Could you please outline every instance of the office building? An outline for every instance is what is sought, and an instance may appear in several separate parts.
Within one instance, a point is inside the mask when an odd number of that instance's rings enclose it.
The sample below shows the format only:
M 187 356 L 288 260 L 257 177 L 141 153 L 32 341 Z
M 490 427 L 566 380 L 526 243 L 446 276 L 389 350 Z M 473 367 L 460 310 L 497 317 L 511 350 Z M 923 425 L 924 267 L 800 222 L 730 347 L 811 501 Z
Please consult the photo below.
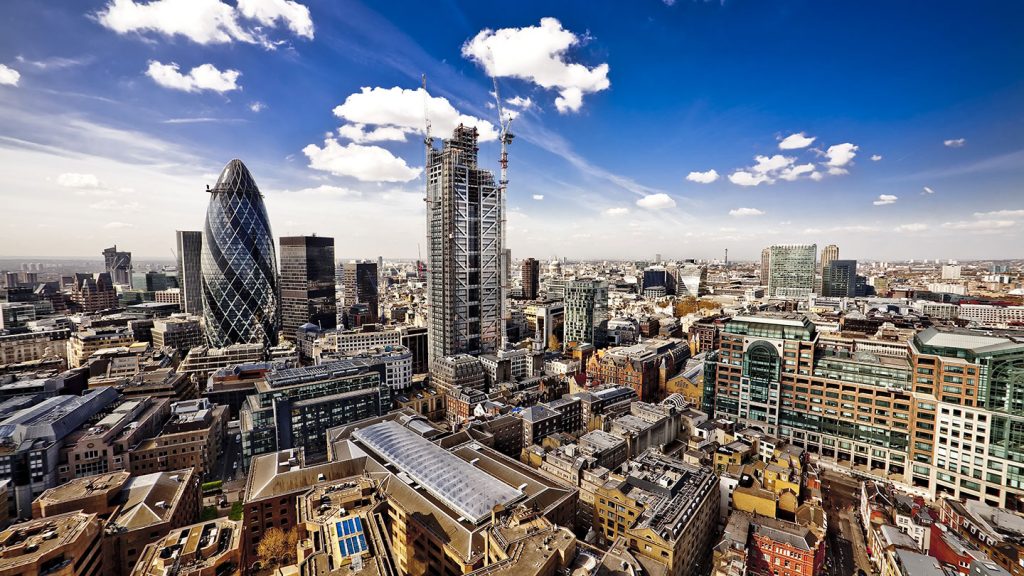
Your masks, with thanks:
M 95 515 L 76 511 L 58 516 L 31 520 L 13 525 L 0 532 L 0 573 L 4 576 L 27 575 L 84 576 L 100 576 L 105 574 L 101 541 L 103 536 L 102 521 Z
M 198 317 L 181 315 L 168 318 L 154 320 L 151 335 L 153 347 L 159 349 L 166 346 L 176 349 L 183 355 L 187 354 L 192 348 L 203 346 L 205 342 L 205 337 Z
M 326 331 L 319 334 L 313 344 L 313 358 L 319 362 L 321 359 L 347 355 L 378 346 L 395 346 L 403 344 L 401 331 L 396 328 L 387 328 L 379 324 L 367 324 L 355 329 L 348 330 L 340 328 Z
M 442 358 L 461 353 L 476 354 L 494 351 L 501 345 L 504 322 L 502 315 L 502 240 L 500 236 L 504 209 L 499 189 L 492 173 L 479 168 L 477 162 L 477 129 L 459 125 L 440 150 L 430 148 L 426 169 L 427 191 L 429 339 L 431 365 Z
M 113 284 L 132 288 L 132 257 L 131 252 L 118 251 L 116 245 L 112 247 L 104 249 L 102 254 L 104 258 L 105 270 L 109 275 Z
M 817 291 L 820 294 L 824 295 L 824 288 L 826 276 L 831 263 L 839 258 L 839 249 L 837 245 L 827 245 L 822 249 L 818 272 L 821 282 L 818 286 Z
M 769 263 L 768 296 L 772 298 L 805 298 L 815 290 L 815 279 L 816 245 L 775 245 L 770 247 Z
M 220 348 L 210 348 L 206 346 L 196 347 L 189 351 L 179 366 L 178 371 L 204 382 L 208 375 L 220 369 L 242 364 L 250 364 L 260 362 L 264 359 L 264 349 L 262 344 L 255 343 L 253 344 L 236 344 Z
M 201 231 L 176 231 L 178 288 L 180 289 L 180 301 L 181 311 L 193 315 L 202 316 L 203 312 L 202 287 L 202 248 L 203 240 Z
M 677 273 L 678 279 L 676 285 L 676 293 L 681 296 L 692 297 L 704 296 L 707 292 L 707 267 L 693 263 L 688 263 L 679 268 Z
M 376 323 L 380 321 L 379 297 L 379 271 L 377 262 L 366 260 L 364 261 L 351 261 L 343 264 L 343 282 L 345 302 L 345 308 L 349 309 L 358 304 L 364 304 L 367 309 L 367 316 L 359 323 Z M 345 327 L 354 328 L 353 324 Z
M 588 360 L 587 367 L 587 374 L 593 386 L 609 385 L 629 387 L 633 389 L 640 400 L 649 401 L 664 394 L 664 387 L 667 380 L 681 371 L 690 355 L 689 345 L 684 339 L 670 338 L 668 339 L 651 339 L 635 345 L 615 347 L 599 351 Z
M 528 258 L 522 261 L 521 276 L 523 299 L 528 300 L 533 300 L 537 299 L 539 292 L 539 278 L 540 274 L 539 261 L 533 258 Z
M 242 524 L 224 517 L 175 529 L 159 540 L 147 545 L 142 552 L 132 572 L 132 576 L 204 576 L 237 574 L 241 566 L 241 542 Z
M 179 401 L 170 404 L 170 416 L 156 433 L 144 439 L 132 449 L 128 457 L 132 474 L 146 474 L 187 468 L 195 471 L 198 478 L 205 480 L 226 448 L 229 407 L 210 404 L 209 399 Z
M 648 299 L 654 299 L 676 294 L 676 278 L 674 274 L 663 266 L 653 266 L 644 270 L 643 274 L 642 287 L 644 297 Z
M 833 259 L 823 269 L 822 286 L 820 294 L 826 297 L 852 297 L 857 296 L 857 261 Z
M 771 249 L 766 247 L 767 248 L 762 249 L 761 255 L 760 274 L 760 283 L 764 286 L 768 286 L 770 274 L 770 265 Z
M 334 239 L 314 236 L 281 237 L 280 241 L 281 255 L 280 295 L 282 332 L 286 340 L 295 341 L 298 328 L 310 322 L 322 330 L 336 327 L 337 313 L 335 277 Z
M 608 316 L 608 283 L 602 280 L 586 279 L 584 280 L 574 280 L 567 283 L 565 291 L 564 311 L 564 346 L 577 345 L 587 343 L 601 348 L 605 345 Z
M 274 242 L 262 195 L 248 170 L 240 160 L 234 159 L 226 165 L 213 188 L 209 190 L 210 198 L 203 238 L 202 258 L 203 304 L 208 344 L 213 347 L 255 343 L 277 345 L 280 322 L 278 298 L 277 263 Z
M 71 301 L 79 311 L 90 313 L 117 307 L 117 295 L 110 273 L 85 274 L 75 273 L 73 279 Z

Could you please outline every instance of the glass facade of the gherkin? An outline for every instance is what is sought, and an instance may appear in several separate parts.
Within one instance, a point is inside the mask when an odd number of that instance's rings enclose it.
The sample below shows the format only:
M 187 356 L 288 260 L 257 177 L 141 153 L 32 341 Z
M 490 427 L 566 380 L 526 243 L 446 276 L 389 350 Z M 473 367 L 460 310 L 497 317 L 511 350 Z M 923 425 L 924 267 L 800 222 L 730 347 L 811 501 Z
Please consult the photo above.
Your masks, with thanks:
M 249 171 L 239 159 L 233 159 L 225 166 L 215 186 L 211 189 L 202 247 L 202 290 L 207 338 L 212 347 L 221 347 L 238 343 L 261 343 L 276 345 L 280 323 L 275 245 L 262 196 Z

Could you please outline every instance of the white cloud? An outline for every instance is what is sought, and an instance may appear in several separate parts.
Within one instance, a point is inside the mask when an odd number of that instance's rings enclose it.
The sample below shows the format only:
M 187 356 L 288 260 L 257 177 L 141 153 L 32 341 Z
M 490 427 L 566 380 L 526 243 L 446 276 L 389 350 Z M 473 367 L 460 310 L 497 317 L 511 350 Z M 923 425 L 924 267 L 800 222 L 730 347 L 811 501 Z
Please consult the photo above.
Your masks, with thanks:
M 879 161 L 883 159 L 883 156 L 878 154 L 875 154 L 871 156 L 870 159 L 875 162 Z
M 254 113 L 259 113 L 267 108 L 266 104 L 260 101 L 255 101 L 249 104 L 249 109 Z
M 113 221 L 105 224 L 102 228 L 109 229 L 118 229 L 133 228 L 135 224 L 118 221 Z
M 497 140 L 498 133 L 493 124 L 482 119 L 460 113 L 443 97 L 429 97 L 422 88 L 411 90 L 399 88 L 362 87 L 360 92 L 349 95 L 343 103 L 335 107 L 333 112 L 336 116 L 353 124 L 368 125 L 392 129 L 384 132 L 378 140 L 395 140 L 395 130 L 405 133 L 421 133 L 424 129 L 424 108 L 425 98 L 433 132 L 446 137 L 460 124 L 477 128 L 480 141 Z M 383 134 L 391 135 L 386 139 Z
M 982 219 L 984 220 L 966 221 L 946 222 L 942 224 L 943 228 L 955 230 L 974 231 L 988 231 L 996 229 L 1008 228 L 1015 226 L 1016 222 L 1011 220 L 1002 220 Z
M 45 58 L 40 60 L 31 60 L 19 55 L 16 58 L 19 63 L 23 63 L 44 71 L 64 69 L 78 66 L 89 63 L 93 61 L 93 57 L 89 56 L 74 58 L 61 57 L 57 56 Z
M 779 142 L 779 148 L 783 150 L 800 149 L 805 148 L 814 142 L 817 138 L 805 136 L 803 132 L 791 134 Z
M 828 167 L 828 174 L 836 176 L 849 174 L 849 171 L 847 169 L 834 166 Z
M 712 183 L 719 179 L 719 175 L 716 170 L 712 169 L 705 172 L 700 172 L 694 171 L 689 173 L 686 178 L 689 181 L 704 184 Z
M 237 80 L 241 73 L 236 70 L 229 70 L 221 71 L 211 64 L 203 64 L 190 70 L 188 74 L 182 74 L 179 70 L 179 65 L 175 63 L 164 64 L 154 60 L 150 62 L 145 74 L 163 87 L 190 92 L 195 92 L 206 90 L 222 93 L 239 89 Z
M 101 183 L 97 176 L 93 174 L 83 173 L 61 173 L 57 179 L 57 184 L 63 187 L 77 189 L 98 189 L 102 187 Z
M 363 192 L 349 188 L 325 184 L 316 187 L 299 189 L 295 191 L 287 190 L 283 190 L 281 194 L 293 194 L 317 196 L 330 197 L 361 197 Z
M 755 157 L 756 164 L 751 169 L 754 173 L 767 174 L 781 170 L 793 164 L 794 158 L 781 155 L 775 155 L 770 157 L 759 155 Z
M 813 180 L 816 181 L 820 181 L 822 180 L 824 176 L 821 172 L 815 171 L 808 176 Z
M 898 197 L 894 195 L 882 194 L 872 203 L 877 206 L 882 205 L 887 205 L 895 203 L 898 199 Z
M 534 104 L 531 98 L 523 98 L 519 96 L 514 96 L 516 97 L 506 99 L 506 104 L 520 108 L 524 110 L 532 108 Z
M 946 147 L 957 148 L 965 146 L 966 142 L 966 138 L 958 138 L 956 139 L 950 139 L 944 140 L 944 144 Z
M 604 210 L 603 214 L 607 216 L 617 216 L 624 215 L 629 213 L 629 209 L 624 207 L 616 207 L 610 208 Z
M 825 151 L 825 156 L 828 158 L 827 165 L 831 167 L 843 167 L 849 164 L 854 158 L 859 147 L 851 143 L 843 143 L 831 146 Z
M 403 159 L 397 157 L 387 150 L 377 146 L 365 146 L 354 143 L 342 145 L 332 138 L 325 139 L 323 148 L 311 144 L 303 148 L 303 152 L 310 160 L 309 166 L 314 169 L 328 172 L 340 176 L 345 176 L 368 182 L 405 182 L 415 179 L 420 173 L 422 168 L 410 168 Z
M 1019 217 L 1024 218 L 1024 209 L 1004 209 L 1002 210 L 983 212 L 975 212 L 973 215 L 978 218 L 1015 218 Z
M 934 194 L 934 190 L 927 186 L 924 186 L 923 189 L 922 194 L 924 194 L 929 195 Z
M 763 183 L 771 184 L 774 180 L 763 174 L 756 174 L 746 171 L 738 170 L 728 177 L 731 183 L 743 186 L 757 186 Z
M 783 169 L 779 174 L 779 178 L 789 181 L 797 180 L 800 176 L 814 172 L 814 163 L 806 163 L 808 164 L 796 165 Z
M 146 3 L 138 3 L 133 0 L 111 0 L 104 8 L 95 14 L 96 21 L 119 34 L 154 32 L 166 36 L 183 36 L 199 44 L 222 44 L 235 42 L 257 43 L 271 49 L 281 42 L 273 42 L 266 36 L 265 29 L 283 23 L 296 35 L 309 39 L 313 38 L 313 25 L 307 7 L 290 0 L 239 0 L 237 8 L 218 0 L 156 0 Z
M 544 200 L 544 195 L 539 194 L 535 194 L 531 196 L 533 200 L 540 201 Z
M 559 95 L 554 102 L 559 113 L 577 112 L 581 108 L 583 95 L 606 90 L 611 85 L 608 77 L 609 67 L 606 62 L 590 68 L 578 63 L 569 62 L 566 58 L 569 49 L 579 44 L 584 39 L 565 29 L 556 18 L 542 18 L 539 25 L 520 28 L 508 28 L 496 30 L 484 29 L 461 47 L 463 56 L 480 64 L 488 75 L 495 77 L 511 77 L 531 81 L 544 88 L 558 90 Z
M 0 64 L 0 85 L 4 85 L 17 86 L 20 79 L 20 73 L 17 71 L 3 64 Z
M 337 131 L 338 136 L 351 140 L 357 143 L 373 142 L 396 141 L 406 141 L 406 132 L 402 129 L 394 127 L 388 126 L 379 127 L 369 131 L 366 130 L 366 126 L 362 124 L 347 124 L 340 127 Z
M 919 232 L 924 231 L 928 229 L 928 225 L 923 223 L 909 223 L 897 226 L 895 229 L 896 232 L 908 233 Z
M 255 20 L 261 24 L 269 26 L 276 26 L 279 22 L 285 24 L 295 35 L 308 39 L 314 39 L 314 28 L 308 7 L 291 0 L 238 0 L 237 10 L 246 18 Z
M 742 217 L 759 216 L 764 214 L 764 212 L 760 210 L 755 208 L 742 207 L 735 209 L 729 211 L 729 215 L 733 217 Z
M 642 208 L 654 210 L 673 208 L 676 204 L 675 200 L 665 193 L 656 193 L 647 195 L 636 201 L 636 205 Z

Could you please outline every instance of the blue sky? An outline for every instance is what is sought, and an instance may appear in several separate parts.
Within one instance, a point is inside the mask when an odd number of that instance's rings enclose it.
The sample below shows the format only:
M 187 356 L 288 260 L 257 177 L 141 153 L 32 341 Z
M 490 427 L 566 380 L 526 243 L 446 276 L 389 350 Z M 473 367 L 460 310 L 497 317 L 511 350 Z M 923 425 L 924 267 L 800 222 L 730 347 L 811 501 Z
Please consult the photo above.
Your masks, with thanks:
M 481 164 L 497 170 L 496 113 L 490 75 L 496 75 L 516 139 L 510 150 L 509 245 L 515 256 L 588 258 L 717 257 L 728 247 L 733 259 L 754 259 L 766 244 L 788 242 L 837 243 L 845 257 L 867 259 L 1020 257 L 1024 238 L 1024 43 L 1019 34 L 1024 5 L 1014 2 L 611 2 L 461 3 L 448 1 L 371 3 L 276 0 L 112 0 L 61 2 L 10 0 L 0 5 L 4 31 L 0 38 L 0 256 L 94 256 L 112 242 L 141 256 L 169 257 L 175 229 L 200 229 L 207 199 L 204 190 L 231 157 L 244 160 L 264 192 L 275 235 L 330 234 L 341 257 L 413 257 L 424 238 L 422 112 L 428 100 L 435 137 L 462 121 L 476 124 L 489 140 L 481 143 Z M 417 90 L 426 73 L 429 98 Z

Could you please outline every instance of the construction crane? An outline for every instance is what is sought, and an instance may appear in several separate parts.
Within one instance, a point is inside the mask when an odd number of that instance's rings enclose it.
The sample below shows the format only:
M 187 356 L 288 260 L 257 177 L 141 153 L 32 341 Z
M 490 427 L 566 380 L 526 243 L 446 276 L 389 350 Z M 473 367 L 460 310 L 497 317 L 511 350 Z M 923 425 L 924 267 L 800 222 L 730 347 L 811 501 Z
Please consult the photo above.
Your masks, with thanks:
M 426 158 L 426 164 L 429 168 L 430 158 L 430 154 L 433 148 L 433 139 L 431 135 L 431 122 L 430 122 L 428 106 L 429 102 L 429 96 L 427 92 L 427 82 L 426 75 L 422 74 L 421 78 L 422 82 L 424 118 L 425 122 L 424 126 L 425 130 L 425 135 L 424 139 Z
M 499 137 L 501 148 L 500 158 L 499 205 L 501 216 L 499 244 L 500 282 L 501 288 L 499 298 L 501 302 L 501 350 L 508 350 L 508 344 L 506 320 L 507 307 L 508 279 L 510 272 L 507 268 L 511 263 L 507 262 L 505 245 L 506 223 L 506 192 L 508 181 L 507 169 L 508 165 L 508 148 L 514 137 L 510 129 L 512 119 L 511 115 L 506 116 L 503 111 L 497 78 L 492 76 L 493 85 L 499 124 Z

